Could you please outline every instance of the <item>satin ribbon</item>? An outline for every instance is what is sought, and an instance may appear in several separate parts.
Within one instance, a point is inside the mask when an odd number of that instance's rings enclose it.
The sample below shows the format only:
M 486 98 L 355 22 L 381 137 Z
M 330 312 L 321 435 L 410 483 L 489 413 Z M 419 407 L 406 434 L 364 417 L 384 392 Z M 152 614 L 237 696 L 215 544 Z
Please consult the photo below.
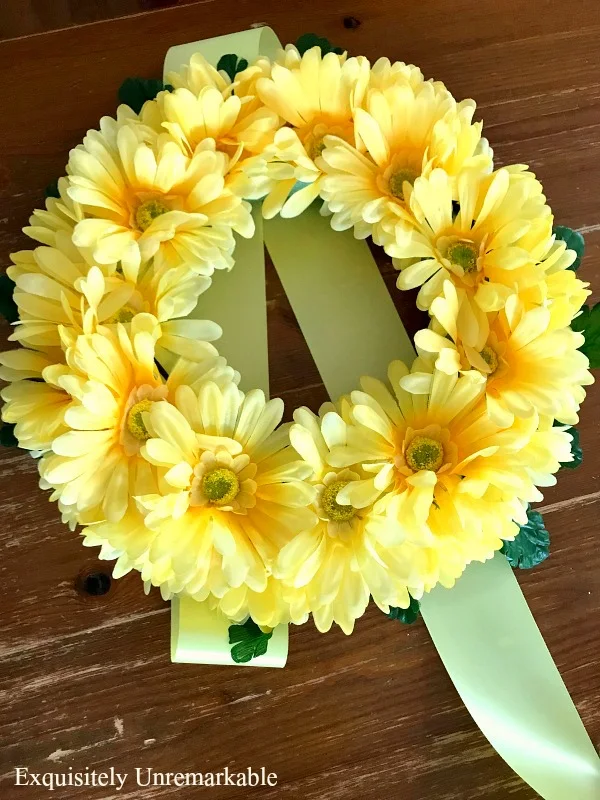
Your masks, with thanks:
M 492 745 L 510 766 L 546 800 L 600 800 L 600 761 L 534 620 L 506 558 L 499 553 L 489 562 L 471 564 L 452 589 L 437 588 L 422 599 L 422 614 L 438 652 L 468 711 Z M 292 221 L 279 218 L 265 223 L 265 241 L 287 295 L 330 396 L 334 400 L 356 388 L 363 374 L 386 380 L 388 363 L 397 357 L 410 363 L 416 355 L 366 242 L 355 240 L 351 232 L 335 232 L 314 206 Z
M 546 800 L 600 800 L 600 761 L 525 601 L 511 568 L 499 553 L 490 562 L 471 564 L 452 590 L 437 588 L 422 599 L 422 615 L 442 660 L 465 705 L 488 740 L 511 767 Z M 388 362 L 397 358 L 410 362 L 415 353 L 366 243 L 355 240 L 351 232 L 334 232 L 313 206 L 300 217 L 289 221 L 279 218 L 264 223 L 265 242 L 328 392 L 333 399 L 358 387 L 360 375 L 369 374 L 385 380 Z M 235 270 L 226 277 L 227 291 L 215 308 L 213 289 L 205 296 L 208 305 L 200 316 L 216 319 L 226 328 L 223 353 L 248 377 L 255 368 L 252 348 L 235 350 L 246 345 L 235 332 L 240 309 L 232 295 L 236 273 L 247 257 L 237 250 Z M 200 50 L 215 64 L 223 53 L 232 52 L 252 60 L 257 46 L 263 54 L 272 55 L 278 41 L 270 29 L 259 29 L 264 44 L 256 43 L 254 30 L 169 50 L 165 69 L 177 69 L 195 50 Z M 189 614 L 185 635 L 186 659 L 209 664 L 212 621 L 192 614 L 187 601 L 180 601 L 172 622 L 181 628 L 183 613 Z
M 190 317 L 215 321 L 223 328 L 223 334 L 218 343 L 219 351 L 242 376 L 240 385 L 242 389 L 260 388 L 269 396 L 268 351 L 262 219 L 260 209 L 255 208 L 253 213 L 256 229 L 254 237 L 248 240 L 236 236 L 235 267 L 231 272 L 216 271 L 209 291 L 202 296 Z M 176 662 L 233 665 L 228 633 L 231 623 L 222 613 L 210 609 L 206 602 L 198 602 L 186 596 L 175 596 L 171 603 L 171 661 Z M 231 35 L 173 47 L 167 52 L 163 72 L 165 83 L 168 72 L 179 71 L 195 52 L 200 52 L 215 66 L 223 54 L 234 53 L 252 63 L 260 54 L 274 56 L 281 45 L 271 28 L 259 28 Z M 274 629 L 265 654 L 247 662 L 246 666 L 265 667 L 284 667 L 288 652 L 288 625 L 281 625 Z

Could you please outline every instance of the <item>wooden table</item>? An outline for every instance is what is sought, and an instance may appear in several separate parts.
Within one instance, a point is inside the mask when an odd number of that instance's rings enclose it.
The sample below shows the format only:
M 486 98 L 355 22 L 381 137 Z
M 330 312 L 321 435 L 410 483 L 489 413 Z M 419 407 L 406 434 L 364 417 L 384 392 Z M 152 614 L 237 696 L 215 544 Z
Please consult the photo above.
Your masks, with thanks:
M 135 574 L 109 584 L 107 567 L 59 522 L 56 510 L 38 488 L 35 463 L 16 449 L 1 452 L 2 518 L 0 653 L 2 738 L 1 795 L 5 800 L 38 800 L 46 790 L 13 786 L 15 765 L 40 772 L 111 768 L 131 774 L 125 789 L 58 789 L 51 796 L 58 800 L 188 798 L 204 796 L 202 789 L 135 788 L 135 766 L 169 773 L 263 766 L 279 775 L 279 787 L 261 790 L 261 797 L 306 800 L 443 800 L 470 798 L 530 800 L 536 796 L 496 755 L 461 704 L 422 623 L 404 628 L 371 608 L 348 639 L 338 629 L 322 637 L 311 624 L 292 630 L 289 664 L 283 671 L 174 665 L 169 662 L 169 610 L 156 591 L 146 598 Z M 42 203 L 43 188 L 63 171 L 68 151 L 102 115 L 114 112 L 116 87 L 128 75 L 158 76 L 168 46 L 265 23 L 273 26 L 284 43 L 307 31 L 316 31 L 354 53 L 414 61 L 429 75 L 444 80 L 457 97 L 475 96 L 498 163 L 527 162 L 543 181 L 557 220 L 585 232 L 588 247 L 582 274 L 600 288 L 600 23 L 597 0 L 506 0 L 346 1 L 342 10 L 337 0 L 270 2 L 204 2 L 0 43 L 2 113 L 0 119 L 0 259 L 5 267 L 11 251 L 30 246 L 20 232 L 31 210 Z M 598 457 L 600 394 L 593 389 L 582 414 L 581 435 L 586 461 L 577 472 L 565 472 L 542 506 L 552 538 L 552 557 L 537 570 L 517 576 L 593 741 L 600 741 L 600 658 L 598 647 L 600 588 Z M 305 402 L 316 409 L 325 392 L 273 270 L 268 275 L 272 394 L 282 396 L 290 409 Z M 418 326 L 413 296 L 393 293 L 412 332 Z M 213 788 L 211 798 L 247 798 L 249 789 Z M 383 271 L 393 288 L 392 267 L 380 256 Z

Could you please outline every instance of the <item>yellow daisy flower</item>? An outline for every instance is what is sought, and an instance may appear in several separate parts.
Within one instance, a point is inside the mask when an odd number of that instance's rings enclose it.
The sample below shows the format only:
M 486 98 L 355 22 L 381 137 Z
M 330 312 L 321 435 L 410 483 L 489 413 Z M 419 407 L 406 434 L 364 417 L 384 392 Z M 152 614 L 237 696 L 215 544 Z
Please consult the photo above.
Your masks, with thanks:
M 201 363 L 178 362 L 165 383 L 155 365 L 155 346 L 162 333 L 156 319 L 148 314 L 137 314 L 127 330 L 120 323 L 115 330 L 100 326 L 96 332 L 78 336 L 64 329 L 67 367 L 58 379 L 58 384 L 71 397 L 71 406 L 63 413 L 67 431 L 52 441 L 52 452 L 41 458 L 40 467 L 43 488 L 55 489 L 52 499 L 60 500 L 59 506 L 66 514 L 69 507 L 83 520 L 107 519 L 111 524 L 121 519 L 127 511 L 131 495 L 156 491 L 153 472 L 139 454 L 149 434 L 144 421 L 146 412 L 158 401 L 167 399 L 180 383 L 200 383 L 204 378 L 231 380 L 232 372 L 221 359 L 212 357 Z
M 266 401 L 263 393 L 255 389 L 244 396 L 233 383 L 221 387 L 206 381 L 197 392 L 186 386 L 179 387 L 174 396 L 175 407 L 169 403 L 155 403 L 143 419 L 150 435 L 140 453 L 150 465 L 159 469 L 162 477 L 159 492 L 136 492 L 138 508 L 144 513 L 146 526 L 154 532 L 144 560 L 141 577 L 155 585 L 164 584 L 167 592 L 185 592 L 199 599 L 205 599 L 211 593 L 220 598 L 230 589 L 245 586 L 257 593 L 265 592 L 272 562 L 281 548 L 295 533 L 315 525 L 314 514 L 307 508 L 314 491 L 303 480 L 308 470 L 290 447 L 286 427 L 278 428 L 283 412 L 282 400 Z
M 227 186 L 241 196 L 248 198 L 260 197 L 264 192 L 264 181 L 250 181 L 245 171 L 246 163 L 273 141 L 275 131 L 281 126 L 277 113 L 263 105 L 256 93 L 257 79 L 270 76 L 270 62 L 264 58 L 258 59 L 256 63 L 236 75 L 233 83 L 227 75 L 214 69 L 199 53 L 195 53 L 181 76 L 173 72 L 168 78 L 175 90 L 160 92 L 155 101 L 145 104 L 141 114 L 142 121 L 152 119 L 168 132 L 190 158 L 198 147 L 208 138 L 214 140 L 217 151 L 223 152 L 230 160 L 226 180 Z
M 557 481 L 555 473 L 559 471 L 561 465 L 573 461 L 571 449 L 573 437 L 566 426 L 555 425 L 552 416 L 540 416 L 536 414 L 537 426 L 527 443 L 519 453 L 519 457 L 536 486 L 542 487 L 556 485 Z M 529 421 L 524 421 L 517 418 L 514 426 L 525 425 L 531 427 Z
M 39 247 L 32 251 L 22 251 L 10 255 L 14 263 L 6 272 L 16 285 L 14 295 L 20 318 L 9 338 L 36 349 L 60 351 L 61 341 L 59 326 L 80 333 L 91 333 L 95 324 L 111 325 L 130 322 L 137 313 L 147 312 L 156 317 L 161 326 L 161 336 L 157 344 L 157 354 L 160 360 L 166 350 L 194 361 L 217 355 L 217 351 L 208 343 L 220 338 L 222 330 L 212 321 L 184 319 L 194 308 L 200 295 L 210 287 L 211 279 L 193 272 L 186 267 L 156 269 L 152 261 L 134 270 L 122 269 L 114 265 L 105 265 L 103 269 L 89 265 L 80 251 L 72 243 L 68 248 L 63 241 L 63 248 Z
M 392 256 L 400 256 L 398 240 L 406 240 L 405 228 L 413 223 L 407 205 L 415 179 L 439 167 L 452 179 L 464 168 L 471 167 L 483 171 L 491 169 L 491 154 L 486 141 L 481 138 L 481 123 L 472 123 L 476 105 L 471 99 L 458 103 L 442 85 L 416 80 L 409 73 L 405 82 L 382 79 L 379 69 L 374 78 L 375 86 L 383 84 L 385 89 L 369 88 L 362 108 L 357 108 L 354 113 L 355 144 L 347 136 L 345 142 L 336 137 L 326 138 L 322 156 L 322 165 L 326 175 L 322 183 L 322 195 L 333 214 L 331 224 L 336 231 L 355 227 L 356 237 L 365 238 L 370 235 Z M 394 69 L 385 67 L 384 75 Z
M 61 351 L 60 325 L 74 328 L 78 332 L 83 332 L 85 309 L 89 304 L 85 295 L 88 273 L 100 272 L 97 267 L 91 267 L 82 253 L 70 243 L 65 249 L 43 246 L 10 254 L 13 264 L 7 268 L 7 274 L 15 284 L 14 297 L 20 317 L 8 339 L 37 349 Z M 114 273 L 116 265 L 112 265 L 105 270 Z M 63 361 L 63 357 L 57 357 L 56 361 Z
M 0 353 L 0 379 L 9 383 L 0 392 L 4 404 L 1 411 L 3 422 L 15 424 L 14 434 L 21 448 L 34 451 L 34 455 L 50 450 L 52 441 L 68 429 L 64 419 L 66 411 L 73 405 L 73 398 L 61 387 L 61 379 L 68 371 L 67 366 L 56 362 L 63 360 L 62 352 L 50 351 L 46 353 L 31 349 L 17 348 L 17 349 Z
M 575 251 L 568 249 L 564 241 L 556 240 L 553 235 L 548 242 L 548 250 L 541 259 L 540 264 L 544 270 L 544 280 L 538 282 L 519 292 L 519 296 L 528 310 L 542 304 L 550 309 L 550 327 L 554 329 L 567 327 L 578 314 L 582 306 L 591 293 L 588 282 L 581 281 L 573 270 L 569 269 L 577 257 Z
M 551 212 L 545 201 L 541 185 L 532 173 L 525 172 L 522 166 L 499 169 L 490 176 L 467 169 L 457 178 L 459 209 L 455 212 L 452 180 L 444 171 L 437 169 L 428 177 L 421 177 L 415 183 L 410 199 L 410 207 L 417 223 L 395 247 L 394 255 L 411 261 L 395 263 L 401 270 L 397 284 L 400 289 L 410 289 L 421 286 L 416 302 L 419 308 L 427 311 L 441 291 L 445 280 L 450 280 L 465 291 L 468 302 L 462 305 L 459 329 L 465 342 L 473 346 L 477 338 L 486 328 L 486 313 L 501 310 L 510 295 L 517 291 L 525 291 L 542 282 L 545 276 L 544 256 L 550 255 L 553 242 Z
M 545 289 L 546 295 L 545 301 L 550 311 L 550 328 L 561 328 L 569 326 L 575 317 L 579 315 L 580 311 L 586 300 L 593 293 L 588 288 L 590 284 L 579 279 L 573 271 L 565 268 L 551 273 L 546 272 L 546 282 L 540 285 L 541 290 Z M 574 251 L 567 250 L 567 254 Z
M 296 423 L 291 427 L 290 436 L 291 443 L 312 470 L 310 482 L 316 489 L 315 511 L 320 521 L 314 529 L 301 532 L 281 550 L 274 572 L 290 590 L 303 592 L 308 610 L 312 612 L 318 630 L 325 633 L 335 621 L 347 634 L 352 632 L 355 620 L 365 612 L 371 594 L 379 607 L 387 613 L 390 607 L 409 607 L 409 585 L 413 595 L 419 597 L 422 591 L 418 586 L 419 576 L 413 575 L 412 562 L 413 546 L 400 544 L 402 537 L 397 527 L 386 518 L 375 503 L 339 503 L 338 496 L 343 489 L 369 477 L 358 463 L 338 470 L 327 464 L 331 449 L 347 446 L 348 425 L 339 414 L 325 406 L 318 417 L 304 407 L 294 413 Z
M 208 62 L 200 52 L 196 52 L 191 56 L 189 61 L 178 70 L 169 72 L 166 77 L 166 83 L 176 89 L 185 88 L 197 94 L 203 89 L 208 86 L 216 88 L 224 95 L 232 84 L 228 75 L 223 71 L 219 71 Z M 144 109 L 152 106 L 151 102 L 145 104 Z
M 208 62 L 200 52 L 196 52 L 191 57 L 188 63 L 182 66 L 180 70 L 168 73 L 166 82 L 176 89 L 184 88 L 197 95 L 206 87 L 216 88 L 224 97 L 228 97 L 234 92 L 240 97 L 244 97 L 244 105 L 251 105 L 253 109 L 263 105 L 256 93 L 255 88 L 256 81 L 261 77 L 268 77 L 271 72 L 271 60 L 264 56 L 259 56 L 254 63 L 236 74 L 233 81 L 225 71 L 219 71 Z M 144 110 L 150 107 L 152 103 L 146 103 Z
M 349 483 L 340 490 L 336 498 L 338 504 L 364 507 L 378 500 L 405 538 L 419 549 L 413 565 L 427 591 L 438 582 L 450 587 L 469 561 L 489 559 L 505 539 L 512 539 L 525 519 L 525 504 L 543 499 L 519 454 L 537 428 L 537 417 L 533 414 L 514 429 L 498 427 L 488 416 L 483 398 L 485 378 L 476 371 L 451 375 L 438 370 L 427 372 L 425 364 L 417 359 L 411 374 L 402 362 L 390 364 L 389 379 L 394 394 L 381 382 L 373 379 L 362 379 L 362 391 L 353 392 L 350 399 L 353 425 L 349 426 L 345 445 L 332 448 L 327 461 L 336 468 L 343 469 L 358 462 L 373 477 Z
M 31 238 L 45 245 L 56 248 L 66 253 L 75 248 L 72 242 L 73 229 L 85 216 L 81 205 L 69 196 L 69 177 L 62 177 L 57 181 L 58 197 L 48 197 L 45 201 L 45 209 L 35 209 L 29 220 L 29 224 L 22 231 Z M 110 138 L 114 137 L 114 127 L 130 122 L 138 122 L 139 118 L 127 105 L 121 105 L 117 108 L 116 121 L 109 117 L 104 117 L 100 122 L 101 131 L 105 132 Z M 91 265 L 95 263 L 92 254 L 92 248 L 78 247 L 79 254 Z
M 224 153 L 215 151 L 214 141 L 206 140 L 189 158 L 167 134 L 158 134 L 148 126 L 133 122 L 120 123 L 104 118 L 101 131 L 89 131 L 82 144 L 72 150 L 69 159 L 69 196 L 81 206 L 86 217 L 75 226 L 73 241 L 77 246 L 93 248 L 94 262 L 101 265 L 122 261 L 123 269 L 133 270 L 154 256 L 157 267 L 186 265 L 200 274 L 210 275 L 215 269 L 231 267 L 234 245 L 233 230 L 246 237 L 252 236 L 254 228 L 249 206 L 225 187 L 225 177 L 229 168 L 229 160 Z
M 46 245 L 64 250 L 68 249 L 73 246 L 71 241 L 74 228 L 83 218 L 83 212 L 79 204 L 73 201 L 68 194 L 68 181 L 67 177 L 62 177 L 56 182 L 60 197 L 48 197 L 45 202 L 45 209 L 35 209 L 29 220 L 29 225 L 22 230 L 29 237 Z M 86 257 L 86 251 L 82 251 L 82 255 Z
M 59 197 L 48 197 L 45 201 L 45 209 L 35 209 L 29 220 L 29 225 L 23 228 L 23 232 L 31 238 L 45 245 L 56 248 L 66 253 L 75 248 L 72 242 L 73 229 L 85 216 L 80 204 L 72 199 L 68 194 L 69 180 L 66 176 L 58 179 L 57 186 Z M 139 121 L 138 117 L 128 106 L 120 105 L 117 110 L 116 119 L 116 124 L 120 125 L 129 122 Z M 91 265 L 95 263 L 92 254 L 93 248 L 78 247 L 81 256 Z M 115 125 L 115 120 L 105 116 L 100 122 L 100 129 L 106 131 L 111 131 Z
M 143 515 L 134 508 L 130 508 L 124 519 L 117 524 L 102 522 L 88 526 L 82 531 L 84 547 L 100 547 L 98 557 L 103 560 L 114 561 L 113 576 L 116 580 L 132 571 L 139 571 L 144 581 L 145 592 L 149 593 L 154 583 L 159 588 L 164 601 L 171 601 L 177 590 L 181 594 L 188 594 L 188 590 L 179 578 L 180 572 L 184 573 L 189 569 L 190 543 L 189 538 L 171 540 L 171 549 L 167 549 L 167 541 L 163 536 L 164 555 L 157 557 L 158 549 L 157 532 L 145 526 Z M 309 613 L 302 601 L 301 592 L 292 590 L 270 575 L 265 589 L 259 592 L 249 588 L 246 584 L 226 590 L 222 597 L 208 594 L 205 587 L 191 595 L 195 600 L 208 602 L 211 608 L 218 610 L 233 622 L 243 623 L 250 616 L 258 625 L 273 628 L 282 623 L 302 624 L 308 620 Z
M 578 423 L 578 409 L 586 394 L 583 387 L 594 382 L 587 357 L 578 349 L 584 342 L 583 334 L 574 332 L 569 327 L 557 329 L 551 325 L 552 309 L 540 306 L 527 311 L 517 295 L 512 295 L 501 312 L 489 315 L 489 324 L 480 330 L 473 344 L 467 344 L 460 334 L 459 323 L 462 311 L 468 304 L 466 292 L 455 288 L 449 280 L 444 283 L 444 294 L 436 299 L 431 307 L 441 331 L 426 329 L 416 333 L 415 344 L 421 354 L 437 354 L 436 367 L 450 375 L 459 370 L 478 370 L 487 380 L 485 388 L 488 412 L 493 420 L 500 426 L 511 425 L 515 416 L 527 416 L 536 411 L 570 425 Z
M 391 62 L 387 57 L 380 57 L 371 67 L 368 86 L 369 90 L 377 90 L 382 91 L 395 86 L 409 86 L 417 92 L 424 80 L 423 72 L 414 65 L 399 61 Z M 440 88 L 446 88 L 440 83 L 433 84 Z
M 256 83 L 256 90 L 263 103 L 288 124 L 275 133 L 274 144 L 264 150 L 267 176 L 275 184 L 263 202 L 263 216 L 270 218 L 281 212 L 283 217 L 292 217 L 301 214 L 320 193 L 323 173 L 318 161 L 324 146 L 324 136 L 334 134 L 344 140 L 354 143 L 353 113 L 361 102 L 369 78 L 369 61 L 363 57 L 350 57 L 329 53 L 322 57 L 320 47 L 309 48 L 301 57 L 295 46 L 288 45 L 282 55 L 273 65 L 270 78 L 259 78 Z M 297 182 L 307 185 L 289 196 Z
M 267 580 L 267 588 L 261 592 L 257 592 L 244 585 L 236 588 L 228 589 L 222 597 L 209 596 L 208 601 L 211 607 L 219 610 L 230 620 L 240 623 L 251 617 L 259 626 L 273 628 L 280 624 L 293 623 L 299 625 L 308 621 L 309 612 L 303 591 L 290 588 L 271 575 Z

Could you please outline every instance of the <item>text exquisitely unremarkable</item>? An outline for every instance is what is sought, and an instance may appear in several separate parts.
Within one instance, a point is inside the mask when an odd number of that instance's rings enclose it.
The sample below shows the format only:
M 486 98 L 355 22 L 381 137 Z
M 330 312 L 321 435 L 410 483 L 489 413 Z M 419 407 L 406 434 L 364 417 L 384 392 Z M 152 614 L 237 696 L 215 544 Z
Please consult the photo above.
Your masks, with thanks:
M 201 786 L 205 787 L 228 786 L 255 787 L 263 786 L 275 787 L 279 781 L 276 773 L 267 771 L 265 767 L 254 769 L 250 767 L 237 771 L 226 768 L 219 771 L 205 772 L 163 772 L 148 768 L 136 768 L 131 775 L 133 782 L 139 787 L 160 786 Z M 25 767 L 15 767 L 15 786 L 35 786 L 42 787 L 49 791 L 64 787 L 114 787 L 118 791 L 122 790 L 130 778 L 130 773 L 117 771 L 113 766 L 104 771 L 86 768 L 78 771 L 71 767 L 61 772 L 50 772 L 36 773 Z

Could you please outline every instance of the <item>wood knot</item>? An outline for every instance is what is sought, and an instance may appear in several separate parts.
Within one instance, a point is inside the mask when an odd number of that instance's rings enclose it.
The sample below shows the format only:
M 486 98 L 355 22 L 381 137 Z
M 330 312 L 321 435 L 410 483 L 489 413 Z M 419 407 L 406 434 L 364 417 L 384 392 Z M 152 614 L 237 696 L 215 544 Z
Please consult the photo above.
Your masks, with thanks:
M 107 572 L 94 571 L 78 576 L 76 586 L 79 591 L 92 596 L 101 596 L 107 594 L 111 588 L 112 582 L 111 576 Z

